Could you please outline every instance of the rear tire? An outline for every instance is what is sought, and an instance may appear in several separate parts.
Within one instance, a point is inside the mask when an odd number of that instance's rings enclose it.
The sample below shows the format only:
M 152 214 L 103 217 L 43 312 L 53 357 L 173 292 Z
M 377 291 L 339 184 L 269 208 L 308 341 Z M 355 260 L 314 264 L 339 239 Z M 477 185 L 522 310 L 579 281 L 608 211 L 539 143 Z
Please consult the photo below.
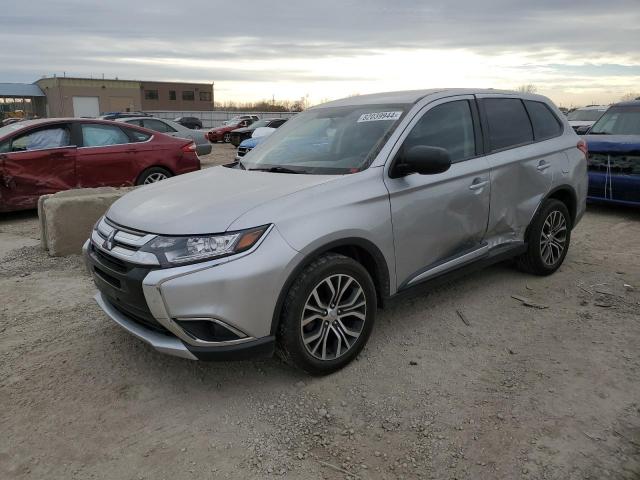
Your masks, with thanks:
M 154 183 L 164 180 L 173 176 L 168 170 L 161 167 L 151 167 L 142 172 L 138 178 L 136 185 L 142 185 Z
M 542 205 L 539 211 L 531 222 L 527 236 L 527 252 L 517 259 L 517 266 L 521 271 L 541 276 L 553 274 L 562 264 L 569 249 L 572 224 L 569 212 L 565 204 L 557 199 L 548 199 Z
M 231 139 L 230 133 L 225 133 L 223 137 L 223 142 L 226 143 L 230 143 Z
M 375 287 L 369 273 L 361 264 L 346 256 L 334 253 L 328 253 L 315 260 L 302 271 L 290 287 L 283 305 L 278 334 L 278 354 L 288 363 L 313 375 L 325 375 L 343 368 L 357 356 L 366 343 L 373 328 L 377 306 Z

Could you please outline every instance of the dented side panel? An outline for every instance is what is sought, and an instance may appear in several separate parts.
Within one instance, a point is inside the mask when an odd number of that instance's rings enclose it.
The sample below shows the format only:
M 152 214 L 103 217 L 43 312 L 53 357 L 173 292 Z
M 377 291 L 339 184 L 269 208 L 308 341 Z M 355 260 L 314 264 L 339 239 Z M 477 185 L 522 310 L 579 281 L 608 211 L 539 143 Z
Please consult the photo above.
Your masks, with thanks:
M 73 188 L 76 186 L 75 160 L 76 154 L 75 146 L 45 150 L 4 153 L 0 183 L 0 211 L 9 211 L 36 208 L 39 196 Z
M 486 157 L 491 167 L 491 205 L 487 235 L 487 240 L 491 246 L 510 241 L 522 241 L 527 227 L 540 203 L 552 188 L 554 176 L 561 176 L 563 168 L 566 168 L 566 157 L 563 150 L 547 153 L 551 148 L 542 146 L 542 142 L 489 155 Z

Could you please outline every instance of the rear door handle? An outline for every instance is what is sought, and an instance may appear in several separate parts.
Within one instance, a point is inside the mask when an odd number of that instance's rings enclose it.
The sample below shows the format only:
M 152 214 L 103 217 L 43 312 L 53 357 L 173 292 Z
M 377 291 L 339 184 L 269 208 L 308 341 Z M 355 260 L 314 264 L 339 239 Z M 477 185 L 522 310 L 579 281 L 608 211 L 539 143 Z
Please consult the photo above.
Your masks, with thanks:
M 487 181 L 474 181 L 469 187 L 469 189 L 473 191 L 481 189 L 485 187 L 489 182 Z
M 544 161 L 541 161 L 537 167 L 536 167 L 538 171 L 543 172 L 552 166 L 551 165 L 551 164 Z

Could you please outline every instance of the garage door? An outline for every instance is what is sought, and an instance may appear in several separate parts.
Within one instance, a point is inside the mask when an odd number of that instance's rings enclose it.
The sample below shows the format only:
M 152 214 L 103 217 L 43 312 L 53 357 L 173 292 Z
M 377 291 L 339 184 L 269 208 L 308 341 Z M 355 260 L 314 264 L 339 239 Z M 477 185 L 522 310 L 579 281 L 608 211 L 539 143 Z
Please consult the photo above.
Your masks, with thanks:
M 99 102 L 99 97 L 87 97 L 75 96 L 72 98 L 73 102 L 73 109 L 75 117 L 96 117 L 100 115 Z

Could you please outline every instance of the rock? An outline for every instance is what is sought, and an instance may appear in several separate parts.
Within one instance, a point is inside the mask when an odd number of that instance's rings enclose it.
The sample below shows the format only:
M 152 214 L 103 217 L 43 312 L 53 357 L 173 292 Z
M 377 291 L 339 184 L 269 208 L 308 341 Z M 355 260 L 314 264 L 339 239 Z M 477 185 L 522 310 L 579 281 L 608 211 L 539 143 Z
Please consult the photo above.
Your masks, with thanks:
M 323 408 L 321 408 L 318 410 L 318 414 L 322 417 L 326 417 L 328 414 L 327 410 Z
M 409 362 L 409 365 L 414 366 L 418 365 L 418 363 L 417 362 L 412 360 L 412 361 Z
M 496 416 L 496 418 L 502 421 L 506 420 L 505 419 L 504 415 L 500 413 L 499 412 Z
M 295 385 L 297 388 L 301 388 L 305 387 L 305 382 L 302 381 L 298 381 Z

